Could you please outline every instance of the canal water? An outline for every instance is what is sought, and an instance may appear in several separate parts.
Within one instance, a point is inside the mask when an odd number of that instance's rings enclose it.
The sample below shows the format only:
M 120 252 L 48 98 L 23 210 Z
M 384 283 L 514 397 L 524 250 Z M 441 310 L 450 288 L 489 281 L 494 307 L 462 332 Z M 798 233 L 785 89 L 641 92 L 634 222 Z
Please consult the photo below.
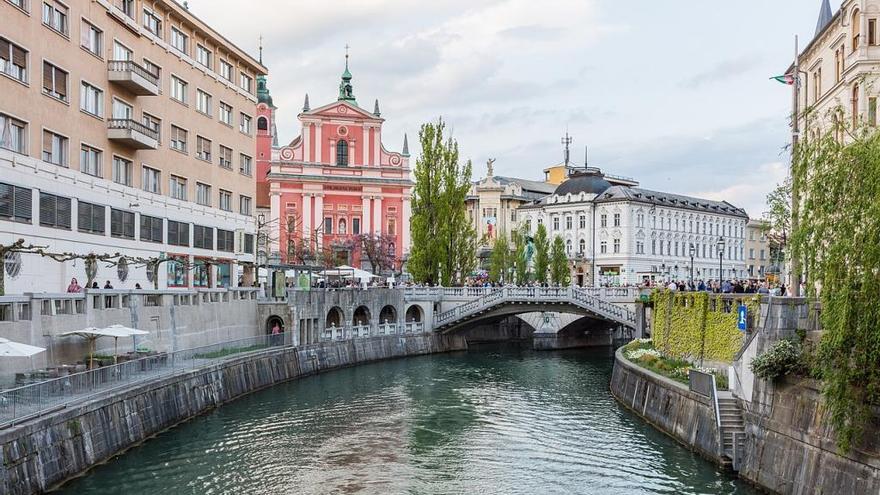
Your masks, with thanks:
M 354 367 L 305 378 L 255 393 L 172 429 L 64 486 L 60 493 L 69 494 L 395 494 L 751 494 L 756 492 L 660 433 L 617 404 L 608 391 L 613 359 L 609 350 L 538 352 L 510 347 L 490 347 L 462 353 L 409 358 Z

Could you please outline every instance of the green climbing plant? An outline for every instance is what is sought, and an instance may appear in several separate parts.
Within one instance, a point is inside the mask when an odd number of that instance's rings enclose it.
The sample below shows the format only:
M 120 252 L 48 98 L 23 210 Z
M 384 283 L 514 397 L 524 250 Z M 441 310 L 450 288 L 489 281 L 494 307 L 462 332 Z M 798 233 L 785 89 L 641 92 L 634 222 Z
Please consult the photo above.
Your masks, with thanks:
M 823 397 L 833 426 L 836 431 L 839 451 L 846 452 L 862 434 L 871 416 L 871 408 L 880 405 L 880 242 L 880 136 L 873 127 L 848 125 L 842 111 L 838 109 L 833 116 L 831 125 L 820 131 L 808 121 L 807 130 L 794 153 L 792 164 L 793 186 L 799 191 L 801 199 L 796 229 L 792 237 L 792 255 L 802 261 L 808 293 L 819 297 L 822 305 L 821 318 L 823 333 L 818 349 L 815 373 L 823 379 Z

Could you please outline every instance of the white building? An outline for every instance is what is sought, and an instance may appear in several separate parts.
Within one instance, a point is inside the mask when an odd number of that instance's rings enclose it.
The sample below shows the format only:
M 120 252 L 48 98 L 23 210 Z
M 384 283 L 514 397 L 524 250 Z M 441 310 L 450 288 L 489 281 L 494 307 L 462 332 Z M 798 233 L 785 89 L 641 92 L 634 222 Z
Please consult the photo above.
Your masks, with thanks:
M 744 248 L 748 217 L 744 210 L 727 203 L 648 190 L 610 182 L 597 168 L 587 168 L 572 172 L 569 179 L 557 187 L 554 193 L 536 203 L 520 207 L 518 217 L 533 234 L 541 222 L 545 225 L 551 240 L 559 235 L 563 239 L 573 267 L 572 284 L 587 285 L 594 281 L 615 285 L 636 284 L 644 281 L 689 280 L 692 266 L 694 279 L 717 280 L 720 272 L 724 279 L 747 278 Z M 723 238 L 723 255 L 719 256 L 718 245 Z M 691 262 L 691 246 L 693 246 L 693 266 Z

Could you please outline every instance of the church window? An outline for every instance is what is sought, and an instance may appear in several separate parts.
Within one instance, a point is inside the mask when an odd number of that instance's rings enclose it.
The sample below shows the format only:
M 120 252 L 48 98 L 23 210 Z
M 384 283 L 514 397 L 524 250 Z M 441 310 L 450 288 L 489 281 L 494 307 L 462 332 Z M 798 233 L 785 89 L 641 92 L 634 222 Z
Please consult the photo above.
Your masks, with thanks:
M 258 118 L 257 125 L 257 129 L 263 131 L 269 130 L 268 129 L 268 119 L 262 116 Z
M 339 166 L 348 166 L 349 162 L 348 151 L 348 143 L 344 140 L 340 140 L 336 146 L 336 164 Z

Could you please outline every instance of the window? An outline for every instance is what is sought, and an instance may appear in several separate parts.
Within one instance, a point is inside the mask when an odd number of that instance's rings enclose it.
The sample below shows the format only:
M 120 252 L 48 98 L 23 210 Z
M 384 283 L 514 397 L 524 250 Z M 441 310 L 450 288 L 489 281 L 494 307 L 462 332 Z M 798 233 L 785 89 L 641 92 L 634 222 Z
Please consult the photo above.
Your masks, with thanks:
M 251 215 L 251 198 L 247 196 L 240 195 L 240 214 L 248 216 Z
M 253 79 L 242 71 L 240 74 L 240 88 L 244 90 L 249 93 L 253 93 Z
M 234 252 L 234 232 L 217 228 L 217 245 L 216 249 L 219 251 L 228 252 Z
M 766 259 L 765 256 L 765 251 L 766 250 L 762 249 L 760 251 L 760 260 L 762 260 L 762 261 Z
M 219 105 L 219 120 L 227 125 L 232 126 L 232 121 L 233 107 L 221 101 Z
M 580 215 L 579 220 L 579 228 L 582 229 L 586 228 L 586 215 Z
M 877 97 L 868 97 L 868 124 L 872 126 L 877 126 Z
M 231 169 L 232 167 L 232 149 L 221 145 L 219 147 L 219 165 L 224 168 Z
M 169 195 L 173 198 L 184 201 L 187 200 L 187 196 L 186 179 L 172 175 L 169 180 Z
M 42 159 L 47 162 L 66 167 L 68 163 L 68 138 L 47 130 L 43 130 L 43 142 Z
M 0 183 L 0 218 L 25 223 L 30 223 L 32 216 L 32 190 L 28 188 L 24 188 L 3 183 Z
M 877 45 L 876 26 L 876 19 L 868 19 L 868 39 L 867 41 L 868 45 Z
M 105 206 L 79 201 L 78 202 L 78 231 L 83 232 L 103 235 L 105 232 Z
M 222 190 L 222 188 L 219 192 L 219 208 L 224 211 L 232 211 L 231 203 L 232 199 L 232 194 L 230 191 Z
M 212 142 L 209 140 L 201 136 L 197 136 L 197 158 L 210 162 L 212 159 L 211 148 L 212 150 Z
M 197 45 L 196 54 L 196 58 L 197 62 L 208 69 L 212 69 L 211 58 L 212 60 L 212 52 L 203 46 L 201 45 Z
M 68 96 L 67 83 L 68 73 L 48 62 L 44 62 L 43 67 L 43 89 L 44 93 L 49 95 L 62 101 L 68 101 Z
M 182 103 L 187 103 L 187 89 L 188 83 L 179 78 L 175 76 L 171 76 L 171 97 L 176 100 Z
M 147 127 L 155 132 L 159 138 L 158 142 L 161 142 L 161 120 L 154 116 L 144 112 L 142 115 L 142 123 Z
M 600 224 L 602 228 L 607 227 L 607 214 L 601 214 L 600 219 Z
M 579 253 L 583 255 L 585 253 L 586 243 L 584 239 L 581 239 L 579 242 Z
M 153 75 L 158 79 L 160 79 L 161 71 L 161 67 L 146 59 L 143 59 L 143 66 L 147 71 Z
M 613 251 L 615 254 L 620 253 L 620 239 L 614 239 L 613 242 Z
M 161 218 L 149 216 L 142 214 L 140 216 L 140 240 L 146 242 L 163 243 L 163 219 Z
M 132 50 L 123 45 L 117 41 L 114 40 L 113 49 L 113 60 L 124 61 L 131 61 L 133 56 Z
M 135 0 L 119 0 L 118 5 L 120 9 L 124 14 L 133 19 L 134 19 L 134 6 Z
M 48 0 L 43 2 L 42 17 L 43 24 L 66 36 L 68 33 L 68 8 L 59 2 L 52 0 Z
M 194 225 L 193 230 L 193 247 L 203 249 L 207 249 L 214 250 L 213 233 L 213 228 L 198 225 Z
M 856 9 L 853 11 L 851 20 L 852 34 L 852 51 L 856 51 L 859 47 L 860 36 L 861 32 L 860 15 L 860 11 Z
M 27 52 L 7 39 L 0 37 L 0 72 L 22 82 L 27 82 Z
M 262 116 L 257 119 L 257 128 L 259 132 L 261 130 L 264 131 L 268 130 L 268 119 Z
M 232 82 L 232 65 L 222 59 L 220 62 L 220 73 L 221 77 L 230 82 Z
M 133 240 L 135 237 L 135 213 L 116 209 L 111 209 L 111 236 L 119 238 L 129 239 Z
M 197 111 L 198 111 L 209 116 L 211 115 L 211 95 L 199 89 L 197 92 Z
M 103 32 L 98 28 L 92 24 L 82 19 L 81 26 L 81 46 L 94 55 L 102 58 Z
M 600 241 L 600 253 L 602 254 L 606 254 L 607 252 L 607 241 L 603 241 Z
M 187 136 L 188 132 L 182 128 L 172 125 L 171 129 L 170 148 L 186 153 L 187 151 Z
M 161 174 L 160 171 L 144 166 L 142 170 L 142 187 L 144 191 L 160 194 L 161 193 L 160 184 L 160 178 Z
M 19 120 L 4 114 L 0 114 L 0 147 L 18 153 L 26 153 L 26 124 Z
M 149 9 L 145 8 L 143 12 L 143 26 L 150 32 L 156 36 L 160 38 L 162 37 L 162 22 L 161 18 L 156 15 Z
M 571 229 L 573 224 L 572 221 L 572 217 L 570 216 L 566 216 L 566 229 L 570 230 Z
M 40 194 L 40 225 L 48 227 L 67 229 L 71 229 L 71 199 L 42 192 Z
M 389 218 L 387 221 L 387 228 L 386 233 L 390 236 L 395 236 L 396 234 L 396 220 L 393 218 Z
M 132 106 L 119 99 L 113 98 L 112 103 L 112 115 L 114 119 L 125 120 L 131 120 L 133 110 Z
M 9 2 L 20 9 L 25 11 L 27 12 L 28 11 L 27 6 L 27 0 L 8 0 Z
M 657 254 L 657 246 L 656 239 L 652 239 L 651 243 L 652 249 L 651 248 L 652 253 L 650 254 L 655 255 Z
M 103 117 L 103 91 L 84 81 L 81 83 L 80 102 L 80 109 L 92 115 L 99 117 Z
M 348 161 L 348 144 L 346 140 L 341 140 L 337 142 L 336 149 L 336 164 L 339 166 L 347 166 L 349 162 Z
M 356 217 L 352 219 L 352 227 L 351 231 L 353 235 L 358 235 L 361 233 L 360 230 L 360 222 L 361 218 Z
M 327 235 L 331 235 L 333 232 L 333 218 L 327 216 L 324 220 L 324 229 L 323 234 Z
M 640 241 L 637 241 L 636 244 L 636 254 L 644 254 L 644 243 Z
M 858 126 L 859 122 L 859 85 L 857 84 L 852 87 L 852 97 L 851 101 L 852 109 L 851 107 L 852 119 L 852 124 L 854 128 Z
M 112 180 L 117 183 L 127 186 L 132 186 L 132 171 L 133 165 L 131 161 L 123 158 L 114 156 L 113 159 L 112 176 Z
M 252 176 L 252 158 L 244 154 L 240 154 L 240 173 L 247 176 Z
M 80 163 L 80 171 L 89 175 L 98 177 L 102 177 L 102 152 L 99 150 L 84 144 L 81 146 Z
M 244 234 L 244 247 L 243 249 L 245 253 L 250 254 L 254 253 L 254 234 Z
M 206 206 L 211 206 L 211 186 L 206 184 L 200 183 L 197 182 L 197 195 L 196 202 L 201 205 Z
M 552 226 L 554 231 L 560 230 L 559 229 L 559 220 L 558 216 L 554 216 L 552 219 Z
M 179 51 L 187 55 L 188 41 L 188 36 L 178 29 L 172 26 L 171 31 L 171 45 Z
M 251 131 L 251 117 L 241 112 L 240 117 L 240 132 L 250 135 Z
M 168 220 L 167 225 L 168 238 L 166 242 L 170 245 L 182 246 L 189 247 L 189 224 L 170 220 Z
M 185 257 L 171 257 L 175 260 L 166 263 L 167 267 L 166 271 L 167 277 L 167 283 L 168 287 L 186 287 L 188 284 L 188 270 Z
M 821 85 L 822 73 L 821 68 L 817 68 L 813 75 L 814 86 L 813 101 L 814 103 L 817 102 L 822 93 Z
M 754 248 L 750 248 L 749 251 L 749 260 L 754 259 Z

